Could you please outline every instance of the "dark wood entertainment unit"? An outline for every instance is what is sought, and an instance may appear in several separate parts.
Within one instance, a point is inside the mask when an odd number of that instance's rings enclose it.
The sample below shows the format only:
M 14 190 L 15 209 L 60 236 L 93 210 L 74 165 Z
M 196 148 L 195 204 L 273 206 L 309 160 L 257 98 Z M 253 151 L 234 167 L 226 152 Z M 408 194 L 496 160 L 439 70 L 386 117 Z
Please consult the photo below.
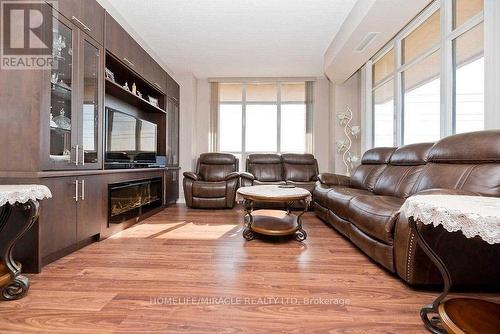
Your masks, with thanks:
M 17 71 L 0 70 L 0 105 L 1 111 L 0 140 L 4 143 L 0 148 L 0 184 L 45 184 L 52 190 L 53 198 L 42 202 L 39 219 L 16 247 L 14 257 L 22 263 L 24 272 L 40 272 L 43 266 L 92 242 L 104 239 L 126 228 L 176 202 L 179 195 L 179 86 L 147 52 L 94 0 L 58 0 L 58 11 L 47 5 L 40 5 L 40 9 L 51 13 L 54 18 L 53 31 L 48 31 L 54 38 L 53 47 L 54 65 L 52 69 L 37 69 Z M 157 168 L 105 169 L 105 107 L 110 107 L 157 125 L 157 156 L 165 156 L 166 167 Z M 155 191 L 161 186 L 161 205 L 156 196 L 154 205 L 149 205 L 147 210 L 138 210 L 139 216 L 124 217 L 119 223 L 109 223 L 109 185 L 128 183 L 139 184 L 145 180 L 155 180 Z M 133 84 L 142 95 L 132 91 Z M 157 100 L 157 104 L 151 102 L 149 97 Z M 106 75 L 106 68 L 113 73 Z

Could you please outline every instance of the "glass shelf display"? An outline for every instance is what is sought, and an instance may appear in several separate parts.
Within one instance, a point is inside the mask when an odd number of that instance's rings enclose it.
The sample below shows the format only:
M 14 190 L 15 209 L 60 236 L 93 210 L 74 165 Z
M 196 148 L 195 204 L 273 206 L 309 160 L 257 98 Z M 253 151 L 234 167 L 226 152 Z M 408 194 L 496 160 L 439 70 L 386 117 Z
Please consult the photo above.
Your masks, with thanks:
M 50 158 L 54 163 L 63 162 L 67 163 L 71 160 L 72 138 L 72 104 L 73 98 L 72 91 L 73 75 L 72 71 L 73 55 L 73 31 L 69 26 L 54 18 L 53 25 L 53 48 L 54 64 L 51 73 L 51 94 L 49 115 L 50 127 Z

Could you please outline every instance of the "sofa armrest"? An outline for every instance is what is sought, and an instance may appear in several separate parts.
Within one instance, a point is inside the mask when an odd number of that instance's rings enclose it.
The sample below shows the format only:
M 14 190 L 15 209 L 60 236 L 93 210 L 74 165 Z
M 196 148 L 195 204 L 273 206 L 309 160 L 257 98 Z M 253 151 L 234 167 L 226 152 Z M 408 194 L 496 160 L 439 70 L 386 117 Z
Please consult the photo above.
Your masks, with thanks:
M 185 178 L 188 178 L 194 181 L 196 181 L 201 180 L 201 176 L 200 176 L 197 174 L 193 172 L 184 172 L 183 175 Z
M 240 172 L 240 176 L 243 178 L 253 182 L 255 179 L 254 175 L 250 173 L 246 172 L 242 172 L 241 174 Z
M 447 266 L 453 278 L 454 284 L 466 286 L 498 286 L 500 281 L 500 267 L 492 265 L 500 260 L 500 252 L 493 256 L 491 246 L 478 238 L 468 239 L 460 233 L 450 233 L 441 226 L 437 226 L 418 224 L 417 227 L 425 240 Z M 397 274 L 410 285 L 435 285 L 442 284 L 442 277 L 438 270 L 417 242 L 417 239 L 409 225 L 408 219 L 405 212 L 401 212 L 395 225 L 394 236 L 394 261 Z M 470 191 L 455 189 L 435 188 L 421 191 L 413 195 L 457 195 L 480 196 L 480 194 Z M 470 276 L 470 272 L 478 273 Z M 500 245 L 496 248 L 500 251 Z M 458 258 L 456 254 L 462 255 Z
M 318 179 L 321 184 L 323 184 L 331 186 L 333 185 L 348 186 L 350 185 L 350 177 L 343 175 L 328 173 L 322 173 L 318 175 Z
M 226 176 L 224 180 L 227 181 L 233 179 L 238 178 L 240 177 L 240 173 L 236 172 L 232 172 L 230 173 Z

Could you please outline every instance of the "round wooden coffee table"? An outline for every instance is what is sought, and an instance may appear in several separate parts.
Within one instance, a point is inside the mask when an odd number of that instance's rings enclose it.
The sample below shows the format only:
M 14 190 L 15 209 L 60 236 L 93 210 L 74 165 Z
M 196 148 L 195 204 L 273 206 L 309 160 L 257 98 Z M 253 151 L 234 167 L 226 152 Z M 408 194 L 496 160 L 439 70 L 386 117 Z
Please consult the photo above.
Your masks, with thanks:
M 237 198 L 243 200 L 243 206 L 246 214 L 245 221 L 245 228 L 243 232 L 243 237 L 248 241 L 254 239 L 256 233 L 259 234 L 273 236 L 279 236 L 294 235 L 297 241 L 304 241 L 307 237 L 307 233 L 302 227 L 302 216 L 307 210 L 312 197 L 310 192 L 302 188 L 292 187 L 294 188 L 286 188 L 275 185 L 259 185 L 239 188 L 237 192 Z M 283 203 L 287 210 L 254 210 L 254 201 L 265 202 L 279 202 Z M 304 209 L 297 215 L 292 213 L 291 209 L 293 202 L 300 202 L 304 203 Z

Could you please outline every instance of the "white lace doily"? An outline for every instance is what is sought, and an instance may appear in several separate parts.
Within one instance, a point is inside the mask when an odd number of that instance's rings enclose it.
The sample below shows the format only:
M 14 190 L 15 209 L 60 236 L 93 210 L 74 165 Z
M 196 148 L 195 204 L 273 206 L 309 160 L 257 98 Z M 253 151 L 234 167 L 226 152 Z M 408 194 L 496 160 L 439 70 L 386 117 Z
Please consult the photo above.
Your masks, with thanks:
M 431 224 L 435 226 L 442 225 L 448 232 L 461 231 L 468 238 L 478 236 L 490 244 L 500 243 L 500 198 L 475 196 L 449 195 L 419 195 L 408 198 L 400 210 L 405 213 L 407 217 L 412 216 L 427 225 Z
M 12 204 L 19 203 L 25 203 L 31 200 L 41 200 L 47 198 L 51 198 L 52 196 L 51 192 L 47 186 L 41 185 L 0 185 L 0 207 L 8 203 Z
M 256 186 L 242 187 L 238 189 L 236 199 L 238 202 L 242 201 L 245 196 L 263 198 L 261 199 L 266 200 L 280 202 L 284 202 L 287 198 L 294 199 L 298 197 L 304 197 L 303 199 L 309 204 L 312 200 L 311 194 L 308 190 L 301 188 L 297 187 L 291 188 L 283 188 L 276 185 L 258 185 Z

